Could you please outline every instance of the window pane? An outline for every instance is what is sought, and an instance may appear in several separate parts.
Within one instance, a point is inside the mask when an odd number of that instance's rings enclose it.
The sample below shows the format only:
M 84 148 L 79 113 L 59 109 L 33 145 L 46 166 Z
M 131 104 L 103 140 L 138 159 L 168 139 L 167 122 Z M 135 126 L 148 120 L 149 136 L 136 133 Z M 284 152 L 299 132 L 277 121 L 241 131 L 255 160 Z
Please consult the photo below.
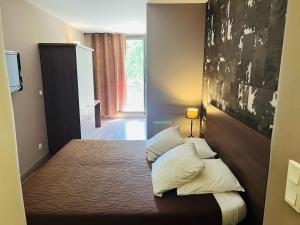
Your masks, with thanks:
M 127 39 L 126 44 L 126 65 L 127 81 L 126 102 L 125 106 L 124 111 L 131 112 L 144 112 L 144 39 Z

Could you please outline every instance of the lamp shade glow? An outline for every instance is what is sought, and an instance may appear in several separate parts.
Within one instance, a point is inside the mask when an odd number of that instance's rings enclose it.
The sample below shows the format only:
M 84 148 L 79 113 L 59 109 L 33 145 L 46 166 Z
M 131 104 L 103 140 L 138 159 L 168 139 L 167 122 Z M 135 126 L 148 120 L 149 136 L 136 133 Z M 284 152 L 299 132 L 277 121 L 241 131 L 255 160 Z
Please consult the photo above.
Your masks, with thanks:
M 190 119 L 197 119 L 199 116 L 199 112 L 198 108 L 187 108 L 186 115 L 187 118 Z

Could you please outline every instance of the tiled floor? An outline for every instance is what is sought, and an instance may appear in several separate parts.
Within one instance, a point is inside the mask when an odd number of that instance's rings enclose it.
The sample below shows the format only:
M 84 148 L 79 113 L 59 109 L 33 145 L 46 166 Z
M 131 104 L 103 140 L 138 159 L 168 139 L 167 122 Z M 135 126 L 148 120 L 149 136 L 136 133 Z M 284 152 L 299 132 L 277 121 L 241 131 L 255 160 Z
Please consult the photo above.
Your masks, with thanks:
M 105 140 L 146 140 L 146 119 L 116 119 L 110 120 L 106 119 L 102 119 L 102 127 L 100 128 L 96 128 L 90 131 L 87 137 L 87 139 Z

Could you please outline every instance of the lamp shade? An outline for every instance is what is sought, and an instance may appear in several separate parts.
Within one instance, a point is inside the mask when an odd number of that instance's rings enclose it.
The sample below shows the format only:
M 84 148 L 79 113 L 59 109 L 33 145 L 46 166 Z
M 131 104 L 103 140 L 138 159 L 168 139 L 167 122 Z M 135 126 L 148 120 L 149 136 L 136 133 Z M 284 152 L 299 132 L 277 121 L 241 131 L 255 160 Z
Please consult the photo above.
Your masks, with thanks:
M 190 119 L 197 119 L 199 116 L 199 112 L 198 108 L 187 108 L 186 115 L 187 118 Z

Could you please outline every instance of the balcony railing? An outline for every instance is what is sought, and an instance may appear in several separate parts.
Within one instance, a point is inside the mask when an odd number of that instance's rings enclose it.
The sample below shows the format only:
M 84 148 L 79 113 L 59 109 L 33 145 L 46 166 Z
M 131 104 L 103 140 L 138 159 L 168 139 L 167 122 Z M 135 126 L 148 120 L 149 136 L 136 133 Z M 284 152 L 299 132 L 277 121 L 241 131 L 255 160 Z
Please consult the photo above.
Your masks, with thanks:
M 127 82 L 126 101 L 125 106 L 123 110 L 125 112 L 144 112 L 144 79 L 142 78 L 127 78 Z

